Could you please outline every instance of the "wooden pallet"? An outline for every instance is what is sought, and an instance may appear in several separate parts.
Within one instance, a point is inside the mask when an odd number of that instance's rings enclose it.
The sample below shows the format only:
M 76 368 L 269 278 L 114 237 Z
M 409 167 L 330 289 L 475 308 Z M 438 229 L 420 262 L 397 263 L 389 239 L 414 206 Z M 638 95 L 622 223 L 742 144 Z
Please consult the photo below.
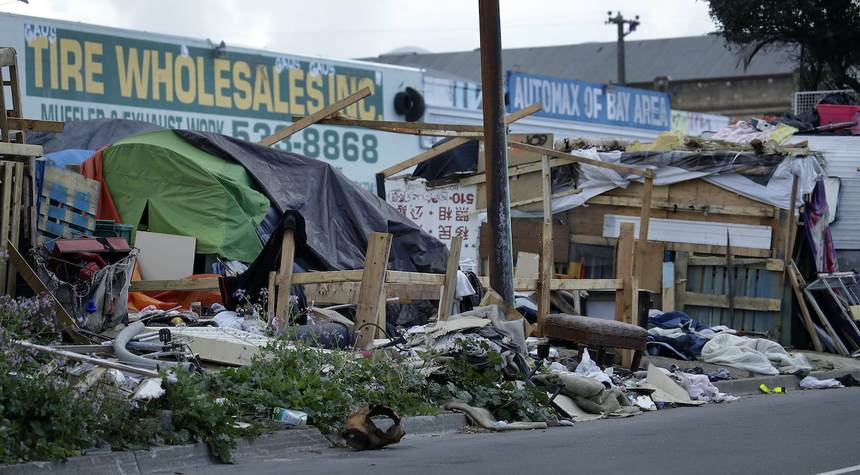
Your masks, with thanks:
M 2 239 L 2 249 L 7 250 L 6 243 L 10 241 L 16 244 L 19 240 L 21 227 L 24 175 L 24 164 L 19 162 L 0 161 L 0 239 Z M 14 269 L 10 268 L 5 260 L 0 260 L 0 294 L 14 295 L 16 275 Z
M 70 238 L 93 235 L 95 230 L 99 191 L 99 183 L 70 171 L 46 165 L 40 196 L 39 211 L 37 221 L 38 236 L 37 244 L 41 245 L 46 244 L 50 247 L 54 239 L 61 238 Z

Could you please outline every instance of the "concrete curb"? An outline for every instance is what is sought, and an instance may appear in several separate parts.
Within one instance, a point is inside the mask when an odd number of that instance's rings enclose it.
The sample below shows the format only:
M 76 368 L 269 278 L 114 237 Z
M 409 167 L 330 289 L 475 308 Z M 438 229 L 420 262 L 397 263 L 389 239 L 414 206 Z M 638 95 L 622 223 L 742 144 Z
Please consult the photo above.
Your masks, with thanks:
M 158 473 L 171 473 L 197 467 L 219 464 L 203 443 L 178 446 L 153 447 L 149 450 L 142 450 L 130 452 L 114 452 L 102 454 L 73 457 L 65 461 L 47 462 L 32 462 L 14 465 L 0 466 L 0 474 L 30 475 L 34 474 L 57 473 L 78 475 L 123 473 L 128 475 Z M 299 451 L 330 448 L 330 444 L 316 428 L 284 430 L 262 435 L 253 441 L 239 440 L 233 455 L 236 462 L 260 457 L 281 456 L 286 453 Z
M 760 384 L 764 384 L 770 388 L 777 386 L 783 387 L 788 390 L 800 390 L 799 382 L 802 378 L 792 375 L 776 375 L 774 376 L 764 376 L 717 382 L 713 384 L 722 392 L 732 395 L 738 396 L 762 394 L 759 389 Z M 833 370 L 824 372 L 814 372 L 809 374 L 819 379 L 828 379 L 842 376 L 849 373 L 853 375 L 855 378 L 860 379 L 860 370 Z
M 73 475 L 112 474 L 121 473 L 129 475 L 160 473 L 170 473 L 204 466 L 221 464 L 210 453 L 205 443 L 177 446 L 166 446 L 130 452 L 114 452 L 73 457 L 65 461 L 49 462 L 30 462 L 21 464 L 0 466 L 0 475 L 26 475 L 56 473 Z M 291 452 L 323 450 L 331 447 L 331 442 L 316 427 L 302 429 L 284 430 L 262 435 L 251 442 L 245 439 L 239 440 L 233 454 L 234 463 L 259 458 L 281 457 Z M 445 412 L 435 416 L 424 416 L 404 417 L 402 422 L 407 436 L 452 433 L 467 425 L 465 414 Z M 392 422 L 379 421 L 379 427 L 387 427 Z

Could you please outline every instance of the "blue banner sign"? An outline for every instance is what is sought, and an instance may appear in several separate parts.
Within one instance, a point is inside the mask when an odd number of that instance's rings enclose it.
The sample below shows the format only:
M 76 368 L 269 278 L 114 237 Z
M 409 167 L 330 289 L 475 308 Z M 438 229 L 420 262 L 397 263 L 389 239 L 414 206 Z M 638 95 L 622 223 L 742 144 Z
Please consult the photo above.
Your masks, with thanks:
M 507 71 L 507 90 L 509 98 L 508 111 L 511 112 L 522 109 L 536 102 L 543 103 L 543 109 L 534 115 L 556 119 L 606 124 L 625 127 L 655 130 L 669 130 L 671 125 L 670 101 L 669 94 L 639 89 L 527 74 L 514 71 Z

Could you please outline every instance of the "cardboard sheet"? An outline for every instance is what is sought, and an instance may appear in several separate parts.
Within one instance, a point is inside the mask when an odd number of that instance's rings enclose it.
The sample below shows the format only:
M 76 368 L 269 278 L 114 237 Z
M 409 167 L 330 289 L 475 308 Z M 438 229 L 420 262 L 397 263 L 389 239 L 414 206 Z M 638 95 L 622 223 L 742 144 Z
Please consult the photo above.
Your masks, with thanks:
M 144 280 L 169 280 L 186 278 L 193 274 L 194 261 L 196 244 L 196 239 L 192 237 L 150 232 L 137 231 L 134 246 L 140 250 L 138 259 L 141 275 Z
M 657 366 L 649 363 L 646 380 L 649 385 L 655 389 L 650 398 L 655 402 L 673 403 L 680 405 L 697 406 L 705 403 L 702 401 L 695 401 L 691 400 L 687 391 L 662 372 Z

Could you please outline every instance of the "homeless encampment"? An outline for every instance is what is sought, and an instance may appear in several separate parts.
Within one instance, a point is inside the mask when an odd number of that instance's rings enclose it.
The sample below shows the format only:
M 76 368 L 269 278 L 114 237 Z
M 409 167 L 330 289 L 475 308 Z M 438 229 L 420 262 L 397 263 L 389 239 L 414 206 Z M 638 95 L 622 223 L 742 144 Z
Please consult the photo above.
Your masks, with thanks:
M 144 225 L 151 231 L 193 236 L 197 239 L 197 253 L 214 255 L 251 264 L 248 272 L 232 283 L 254 289 L 265 288 L 267 273 L 278 269 L 281 231 L 284 226 L 296 228 L 296 270 L 338 270 L 362 268 L 369 235 L 373 232 L 385 232 L 393 235 L 388 268 L 395 270 L 444 273 L 447 256 L 445 244 L 425 232 L 371 192 L 361 188 L 328 163 L 216 134 L 161 129 L 126 137 L 101 149 L 81 165 L 83 175 L 101 182 L 100 217 L 138 226 Z M 123 136 L 135 127 L 103 121 L 87 121 L 62 133 L 46 135 L 39 140 L 46 144 L 64 144 L 81 149 L 102 145 L 103 136 Z M 271 232 L 275 241 L 270 244 L 271 252 L 262 252 Z

